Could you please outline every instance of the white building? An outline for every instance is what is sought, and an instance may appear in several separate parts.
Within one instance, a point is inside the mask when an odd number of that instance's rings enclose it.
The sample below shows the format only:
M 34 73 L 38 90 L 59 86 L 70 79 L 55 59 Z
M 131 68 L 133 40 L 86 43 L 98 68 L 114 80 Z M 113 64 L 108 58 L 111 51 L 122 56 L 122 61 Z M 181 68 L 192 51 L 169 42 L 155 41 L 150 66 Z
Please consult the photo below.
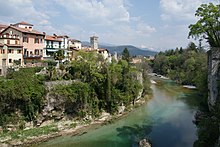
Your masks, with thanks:
M 11 67 L 16 67 L 23 66 L 24 62 L 23 61 L 23 55 L 22 53 L 23 47 L 20 43 L 20 39 L 18 35 L 12 34 L 8 34 L 6 35 L 1 35 L 0 38 L 0 76 L 5 76 L 7 72 L 7 69 Z
M 66 36 L 57 36 L 55 33 L 53 36 L 47 35 L 45 36 L 44 51 L 43 55 L 44 59 L 49 60 L 53 60 L 54 58 L 54 53 L 58 51 L 59 50 L 64 50 L 64 57 L 65 57 L 63 61 L 68 60 L 69 60 L 71 53 L 72 52 L 68 51 L 68 38 L 70 37 Z
M 69 47 L 70 49 L 74 49 L 81 50 L 82 49 L 82 45 L 81 41 L 74 39 L 69 39 L 69 43 L 68 41 Z

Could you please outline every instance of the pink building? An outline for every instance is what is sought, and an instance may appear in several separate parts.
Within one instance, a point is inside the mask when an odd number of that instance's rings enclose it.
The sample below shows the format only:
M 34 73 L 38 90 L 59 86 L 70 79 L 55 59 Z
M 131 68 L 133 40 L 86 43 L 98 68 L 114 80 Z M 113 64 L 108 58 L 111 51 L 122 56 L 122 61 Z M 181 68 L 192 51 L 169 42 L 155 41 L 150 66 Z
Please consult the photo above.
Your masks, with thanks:
M 43 54 L 44 42 L 45 34 L 37 31 L 35 30 L 33 30 L 33 25 L 26 22 L 22 22 L 14 24 L 13 24 L 4 29 L 1 33 L 2 39 L 6 39 L 10 40 L 10 37 L 8 36 L 17 36 L 19 39 L 20 44 L 18 45 L 23 46 L 23 57 L 25 65 L 30 66 L 31 64 L 31 66 L 43 59 Z

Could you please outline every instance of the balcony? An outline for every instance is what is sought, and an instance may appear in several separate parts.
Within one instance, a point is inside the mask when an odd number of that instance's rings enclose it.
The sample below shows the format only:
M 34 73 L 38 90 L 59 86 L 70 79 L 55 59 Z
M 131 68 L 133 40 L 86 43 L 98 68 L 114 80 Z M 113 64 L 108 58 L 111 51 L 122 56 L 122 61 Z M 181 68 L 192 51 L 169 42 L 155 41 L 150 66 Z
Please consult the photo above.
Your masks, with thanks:
M 40 55 L 30 55 L 24 54 L 23 57 L 25 59 L 40 59 L 44 56 Z

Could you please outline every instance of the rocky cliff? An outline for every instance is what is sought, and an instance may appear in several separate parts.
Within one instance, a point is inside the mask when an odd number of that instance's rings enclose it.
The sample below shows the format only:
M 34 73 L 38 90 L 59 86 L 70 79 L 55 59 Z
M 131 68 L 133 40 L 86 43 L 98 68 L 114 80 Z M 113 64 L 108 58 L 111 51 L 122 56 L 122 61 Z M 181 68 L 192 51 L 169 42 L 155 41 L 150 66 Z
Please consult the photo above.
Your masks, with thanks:
M 208 101 L 209 109 L 212 110 L 218 100 L 220 100 L 220 47 L 218 48 L 213 48 L 207 52 L 208 54 Z

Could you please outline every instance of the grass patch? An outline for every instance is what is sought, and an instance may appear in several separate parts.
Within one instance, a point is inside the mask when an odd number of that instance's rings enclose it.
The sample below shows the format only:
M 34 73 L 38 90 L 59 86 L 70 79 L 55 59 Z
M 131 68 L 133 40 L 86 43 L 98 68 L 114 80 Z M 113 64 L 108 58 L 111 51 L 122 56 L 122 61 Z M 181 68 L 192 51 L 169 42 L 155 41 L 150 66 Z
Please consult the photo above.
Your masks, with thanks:
M 34 137 L 43 135 L 47 135 L 51 133 L 58 132 L 58 128 L 54 125 L 49 125 L 51 126 L 47 126 L 36 128 L 31 129 L 27 130 L 20 130 L 12 132 L 2 133 L 0 135 L 0 142 L 3 138 L 4 141 L 4 138 L 9 137 L 10 139 L 11 140 L 18 139 L 22 140 L 27 139 L 31 137 Z

